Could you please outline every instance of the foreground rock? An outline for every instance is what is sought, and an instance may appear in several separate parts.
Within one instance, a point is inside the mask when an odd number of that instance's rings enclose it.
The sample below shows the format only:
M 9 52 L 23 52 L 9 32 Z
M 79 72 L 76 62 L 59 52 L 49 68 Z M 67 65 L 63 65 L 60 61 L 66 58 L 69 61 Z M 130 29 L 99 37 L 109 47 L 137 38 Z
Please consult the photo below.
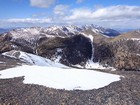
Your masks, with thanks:
M 24 77 L 15 78 L 11 79 L 6 79 L 0 80 L 0 104 L 4 104 L 8 105 L 9 104 L 14 105 L 18 104 L 23 105 L 67 105 L 139 105 L 140 101 L 140 83 L 139 72 L 137 72 L 137 74 L 134 72 L 123 72 L 123 74 L 125 77 L 120 81 L 112 83 L 106 87 L 95 90 L 85 91 L 76 90 L 72 91 L 58 90 L 53 89 L 31 84 L 23 84 Z

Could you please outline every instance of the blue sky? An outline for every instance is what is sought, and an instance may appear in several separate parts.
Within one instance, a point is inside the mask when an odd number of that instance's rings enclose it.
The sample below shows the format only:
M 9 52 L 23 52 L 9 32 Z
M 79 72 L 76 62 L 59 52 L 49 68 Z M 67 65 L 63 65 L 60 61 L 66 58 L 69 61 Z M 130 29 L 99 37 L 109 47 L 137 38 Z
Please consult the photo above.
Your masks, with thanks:
M 0 14 L 1 12 L 0 19 L 0 26 L 1 28 L 8 27 L 20 27 L 41 26 L 56 25 L 65 24 L 94 24 L 106 27 L 113 28 L 140 28 L 139 21 L 140 23 L 140 1 L 138 0 L 0 0 Z

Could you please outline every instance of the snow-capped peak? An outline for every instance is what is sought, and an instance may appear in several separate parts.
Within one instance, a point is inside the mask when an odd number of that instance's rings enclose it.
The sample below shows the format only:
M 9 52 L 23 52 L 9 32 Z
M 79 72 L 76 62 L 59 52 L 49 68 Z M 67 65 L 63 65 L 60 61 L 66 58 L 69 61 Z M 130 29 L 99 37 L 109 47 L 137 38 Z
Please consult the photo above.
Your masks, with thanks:
M 119 32 L 113 29 L 101 27 L 101 26 L 90 24 L 92 25 L 88 25 L 82 26 L 83 31 L 84 30 L 90 30 L 95 33 L 100 34 L 98 33 L 108 36 L 116 36 L 120 34 Z
M 74 36 L 80 34 L 88 34 L 85 32 L 90 31 L 94 32 L 89 34 L 94 34 L 92 33 L 100 34 L 98 33 L 102 34 L 104 36 L 108 35 L 112 35 L 116 34 L 118 35 L 117 31 L 111 29 L 107 29 L 102 27 L 93 25 L 77 26 L 72 25 L 69 25 L 65 26 L 58 26 L 42 27 L 35 27 L 25 28 L 21 28 L 15 29 L 7 33 L 8 34 L 11 36 L 12 40 L 13 41 L 17 42 L 17 39 L 22 41 L 22 43 L 24 39 L 24 42 L 31 43 L 32 46 L 37 40 L 38 40 L 43 37 L 51 38 L 54 37 L 67 37 Z

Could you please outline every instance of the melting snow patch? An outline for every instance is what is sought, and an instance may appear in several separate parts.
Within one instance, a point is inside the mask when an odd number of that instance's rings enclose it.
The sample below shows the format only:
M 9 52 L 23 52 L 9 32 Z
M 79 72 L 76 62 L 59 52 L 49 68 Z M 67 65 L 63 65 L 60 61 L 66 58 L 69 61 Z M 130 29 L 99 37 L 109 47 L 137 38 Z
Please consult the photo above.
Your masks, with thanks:
M 0 60 L 0 64 L 6 63 L 1 61 Z
M 35 66 L 31 66 L 23 65 L 25 66 L 15 67 L 17 68 L 12 68 L 2 71 L 0 71 L 0 77 L 1 79 L 6 78 L 10 78 L 22 76 L 26 76 L 25 77 L 24 83 L 29 84 L 36 84 L 46 86 L 52 88 L 58 89 L 75 90 L 75 89 L 82 90 L 86 90 L 97 89 L 105 86 L 108 85 L 113 82 L 116 81 L 120 80 L 120 76 L 111 74 L 94 71 L 90 70 L 82 69 L 83 70 L 72 68 L 66 69 L 55 67 L 47 67 Z
M 96 63 L 91 60 L 87 61 L 87 62 L 85 66 L 85 68 L 90 69 L 107 69 L 98 63 L 99 62 Z
M 60 52 L 62 52 L 62 49 L 58 48 L 57 49 L 58 54 Z

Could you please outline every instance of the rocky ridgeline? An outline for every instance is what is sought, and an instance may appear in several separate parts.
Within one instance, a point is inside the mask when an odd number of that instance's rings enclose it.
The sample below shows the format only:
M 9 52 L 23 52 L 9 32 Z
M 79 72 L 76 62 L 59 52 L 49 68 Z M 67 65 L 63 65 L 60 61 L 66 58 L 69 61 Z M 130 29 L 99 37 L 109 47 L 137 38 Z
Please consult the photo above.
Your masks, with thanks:
M 89 27 L 79 28 L 74 26 L 60 27 L 52 26 L 54 27 L 44 28 L 37 28 L 39 27 L 27 28 L 18 29 L 2 34 L 0 37 L 0 53 L 2 53 L 13 50 L 20 50 L 25 52 L 34 54 L 48 58 L 52 60 L 57 59 L 62 63 L 69 66 L 79 64 L 83 66 L 84 66 L 87 61 L 93 56 L 93 60 L 94 62 L 98 62 L 103 65 L 106 66 L 110 66 L 114 67 L 119 70 L 139 70 L 140 68 L 140 35 L 139 31 L 136 31 L 128 33 L 123 34 L 113 38 L 105 35 L 103 35 L 103 29 L 99 27 L 95 29 L 95 28 L 87 26 Z M 93 36 L 94 38 L 93 42 L 90 40 L 89 35 Z M 111 29 L 110 33 L 110 35 L 112 31 Z

